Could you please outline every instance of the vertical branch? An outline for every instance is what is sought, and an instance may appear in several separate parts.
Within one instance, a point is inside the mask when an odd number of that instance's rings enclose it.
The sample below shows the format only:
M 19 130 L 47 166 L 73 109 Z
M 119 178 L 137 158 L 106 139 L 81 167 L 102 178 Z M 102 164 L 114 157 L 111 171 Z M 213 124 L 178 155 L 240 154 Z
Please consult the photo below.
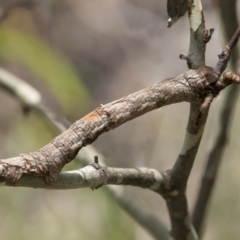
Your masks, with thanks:
M 235 107 L 236 101 L 239 91 L 239 89 L 234 86 L 230 86 L 228 90 L 223 92 L 221 106 L 219 113 L 220 117 L 216 119 L 220 119 L 218 131 L 216 134 L 214 144 L 209 154 L 208 153 L 206 168 L 202 180 L 200 188 L 195 205 L 193 215 L 193 223 L 195 227 L 197 232 L 201 235 L 203 226 L 203 222 L 205 218 L 206 212 L 208 205 L 217 176 L 218 171 L 223 154 L 225 150 L 229 130 Z M 222 23 L 225 38 L 230 39 L 234 32 L 238 28 L 238 24 L 236 8 L 236 0 L 230 0 L 228 1 L 222 0 L 219 1 L 220 18 L 225 20 Z M 233 49 L 232 56 L 230 60 L 231 65 L 236 72 L 236 64 L 238 57 L 238 49 Z
M 204 113 L 200 113 L 200 105 L 196 104 L 191 104 L 189 118 L 184 143 L 182 147 L 181 152 L 172 170 L 172 175 L 178 180 L 184 176 L 184 182 L 186 183 L 188 179 L 192 166 L 196 156 L 202 135 L 207 117 L 207 111 Z M 202 11 L 202 7 L 201 0 L 188 0 L 188 10 L 190 26 L 190 44 L 188 56 L 188 64 L 190 68 L 195 69 L 200 67 L 205 66 L 205 56 L 206 42 L 204 39 L 204 35 L 207 30 L 205 29 L 204 16 Z M 184 165 L 184 168 L 180 167 Z
M 193 227 L 189 214 L 188 205 L 186 195 L 186 188 L 188 179 L 197 153 L 199 147 L 208 113 L 208 108 L 203 114 L 200 110 L 201 105 L 195 104 L 191 104 L 189 118 L 184 141 L 181 151 L 173 167 L 169 172 L 168 178 L 170 179 L 169 187 L 171 190 L 170 194 L 165 195 L 170 216 L 171 224 L 171 234 L 175 240 L 189 239 L 194 240 L 199 239 Z M 205 65 L 205 54 L 206 44 L 210 39 L 212 31 L 207 31 L 205 27 L 204 16 L 203 14 L 201 0 L 186 0 L 188 3 L 188 11 L 190 27 L 190 43 L 188 56 L 186 58 L 189 68 L 196 69 Z
M 188 66 L 192 69 L 196 69 L 200 67 L 205 66 L 205 58 L 206 42 L 204 38 L 204 32 L 206 31 L 205 24 L 204 15 L 203 13 L 201 0 L 187 0 L 188 2 L 188 12 L 190 27 L 190 42 L 188 56 L 190 66 Z

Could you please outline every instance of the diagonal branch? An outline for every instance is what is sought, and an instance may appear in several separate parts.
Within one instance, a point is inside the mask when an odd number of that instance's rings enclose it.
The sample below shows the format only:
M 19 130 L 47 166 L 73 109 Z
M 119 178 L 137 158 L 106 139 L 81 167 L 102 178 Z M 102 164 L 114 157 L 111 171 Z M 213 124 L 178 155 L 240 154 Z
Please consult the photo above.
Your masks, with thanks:
M 231 50 L 229 50 L 238 40 L 234 41 L 229 46 L 225 48 L 224 53 L 220 56 L 219 63 L 215 69 L 205 66 L 205 46 L 210 37 L 209 31 L 205 29 L 200 0 L 188 0 L 188 10 L 190 19 L 191 31 L 191 42 L 188 57 L 187 55 L 188 65 L 197 70 L 191 70 L 174 78 L 164 80 L 152 86 L 113 102 L 99 107 L 92 112 L 76 122 L 67 130 L 57 137 L 47 145 L 35 152 L 8 159 L 4 159 L 0 160 L 0 179 L 8 185 L 17 184 L 17 182 L 23 174 L 27 174 L 44 177 L 45 183 L 52 184 L 57 181 L 59 173 L 65 164 L 71 161 L 78 153 L 81 148 L 95 141 L 100 134 L 113 129 L 128 121 L 140 116 L 152 110 L 171 104 L 186 101 L 191 103 L 191 108 L 187 130 L 183 146 L 180 154 L 173 168 L 165 173 L 163 183 L 159 191 L 166 200 L 170 216 L 172 228 L 171 235 L 175 240 L 180 239 L 199 239 L 193 228 L 189 215 L 186 194 L 186 189 L 187 183 L 199 146 L 207 117 L 208 109 L 213 99 L 220 91 L 233 82 L 239 82 L 239 78 L 235 77 L 231 77 L 230 73 L 225 74 L 222 79 L 220 76 L 229 59 Z M 106 168 L 95 167 L 98 172 L 102 169 L 103 173 L 107 172 Z
M 111 130 L 126 122 L 150 111 L 166 105 L 184 101 L 202 103 L 209 91 L 213 91 L 215 97 L 220 91 L 212 89 L 210 78 L 215 77 L 215 72 L 211 72 L 209 79 L 209 68 L 201 68 L 197 70 L 191 70 L 174 78 L 164 80 L 152 86 L 105 105 L 102 105 L 87 115 L 70 126 L 68 130 L 64 132 L 38 151 L 27 154 L 21 154 L 20 156 L 8 159 L 4 159 L 0 161 L 1 178 L 9 184 L 14 184 L 20 178 L 23 173 L 41 176 L 45 178 L 46 183 L 50 184 L 57 180 L 58 175 L 64 165 L 71 161 L 77 154 L 80 149 L 96 140 L 98 136 L 104 132 Z
M 25 109 L 32 110 L 34 111 L 48 121 L 58 132 L 62 132 L 66 130 L 66 125 L 70 126 L 69 123 L 63 123 L 61 119 L 56 118 L 52 112 L 41 104 L 41 96 L 39 92 L 21 79 L 12 74 L 5 70 L 0 68 L 0 86 L 4 88 L 15 97 L 19 100 Z M 144 211 L 144 209 L 140 209 L 136 206 L 132 202 L 126 195 L 123 186 L 116 186 L 106 185 L 104 189 L 109 195 L 111 197 L 137 222 L 153 236 L 154 238 L 162 240 L 167 240 L 169 236 L 167 229 L 161 221 L 155 217 Z M 101 164 L 103 166 L 105 157 L 101 154 L 90 144 L 87 148 L 83 148 L 77 155 L 75 159 L 81 163 L 90 164 L 92 161 L 92 156 L 96 154 L 100 156 Z M 63 173 L 60 173 L 60 176 L 56 183 L 59 188 L 69 187 L 73 188 L 73 186 L 70 182 L 72 183 L 75 178 L 71 172 L 67 172 Z M 34 183 L 37 181 L 45 185 L 45 190 L 48 186 L 42 179 L 27 175 L 25 175 L 16 183 L 20 186 L 31 185 L 30 187 L 34 187 Z M 77 188 L 82 184 L 78 181 L 74 181 Z M 2 185 L 6 185 L 3 182 Z M 30 185 L 29 180 L 31 183 Z
M 225 77 L 218 80 L 220 76 L 216 73 L 214 69 L 207 67 L 202 67 L 195 70 L 191 70 L 174 78 L 164 80 L 150 87 L 108 104 L 101 106 L 86 116 L 75 123 L 68 129 L 43 148 L 35 152 L 8 159 L 4 159 L 0 161 L 1 181 L 6 181 L 6 184 L 16 184 L 16 181 L 24 174 L 29 174 L 37 176 L 42 176 L 48 184 L 56 181 L 59 173 L 64 165 L 74 158 L 82 147 L 92 142 L 101 134 L 117 127 L 125 122 L 137 117 L 154 109 L 170 104 L 185 101 L 197 104 L 197 106 L 206 105 L 205 99 L 209 99 L 210 94 L 214 98 L 220 91 L 233 82 L 239 82 L 239 79 L 232 79 L 228 81 L 224 81 Z M 160 192 L 167 201 L 169 211 L 172 225 L 172 235 L 178 237 L 175 239 L 186 239 L 188 235 L 192 239 L 197 239 L 189 217 L 186 197 L 185 194 L 186 184 L 185 180 L 187 180 L 201 139 L 201 129 L 204 113 L 199 114 L 199 106 L 196 112 L 191 109 L 190 120 L 190 125 L 183 149 L 172 171 L 166 173 L 164 177 L 164 186 Z M 189 162 L 184 161 L 185 156 Z M 183 173 L 181 181 L 181 175 L 177 173 Z M 175 180 L 179 178 L 180 182 Z M 179 171 L 175 171 L 178 167 Z M 194 132 L 195 129 L 199 130 Z

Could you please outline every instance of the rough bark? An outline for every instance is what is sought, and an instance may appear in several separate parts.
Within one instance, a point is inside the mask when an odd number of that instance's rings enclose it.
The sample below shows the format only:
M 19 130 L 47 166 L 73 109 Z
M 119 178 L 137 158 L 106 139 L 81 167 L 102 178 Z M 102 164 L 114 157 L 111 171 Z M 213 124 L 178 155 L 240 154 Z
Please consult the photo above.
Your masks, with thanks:
M 21 79 L 9 72 L 1 68 L 0 69 L 0 86 L 3 88 L 20 102 L 24 110 L 26 109 L 46 120 L 57 132 L 61 133 L 67 129 L 70 125 L 66 120 L 57 116 L 49 109 L 44 106 L 41 101 L 41 95 L 37 90 Z M 140 208 L 134 204 L 132 200 L 125 194 L 125 186 L 121 186 L 105 185 L 104 190 L 107 194 L 141 226 L 152 235 L 155 239 L 168 240 L 169 238 L 169 234 L 167 228 L 163 222 L 151 214 L 147 212 L 142 208 Z M 85 181 L 86 185 L 82 185 L 82 180 L 79 176 L 79 170 L 75 171 L 60 173 L 57 181 L 51 185 L 46 185 L 46 184 L 43 178 L 36 177 L 28 175 L 23 175 L 16 183 L 13 187 L 32 187 L 34 188 L 41 187 L 45 189 L 51 188 L 52 190 L 57 185 L 56 189 L 69 189 L 83 187 L 89 187 L 89 182 Z M 74 160 L 79 162 L 81 164 L 87 165 L 92 163 L 95 154 L 100 157 L 100 162 L 101 166 L 105 166 L 106 159 L 92 144 L 86 148 L 83 148 L 77 155 Z M 152 169 L 157 182 L 161 182 L 163 178 L 161 174 L 156 170 Z M 145 169 L 140 171 L 144 178 L 151 169 Z M 101 185 L 101 178 L 96 178 L 93 180 L 99 183 L 96 185 Z M 6 182 L 1 183 L 1 185 L 5 187 Z M 124 177 L 129 176 L 127 173 Z M 127 168 L 125 172 L 129 172 Z M 36 182 L 41 184 L 39 186 Z M 142 180 L 138 183 L 141 184 Z
M 20 178 L 23 173 L 27 174 L 31 174 L 44 177 L 47 184 L 50 184 L 57 180 L 58 175 L 64 165 L 71 161 L 76 155 L 81 148 L 95 141 L 100 134 L 113 129 L 126 122 L 150 111 L 170 104 L 186 101 L 202 104 L 207 95 L 210 93 L 214 96 L 218 95 L 219 89 L 213 87 L 219 77 L 212 68 L 205 67 L 194 70 L 190 70 L 184 74 L 178 76 L 174 78 L 164 80 L 152 86 L 115 101 L 99 107 L 81 119 L 76 122 L 66 131 L 54 139 L 48 144 L 37 151 L 26 154 L 22 154 L 17 157 L 0 160 L 0 172 L 1 180 L 7 182 L 7 184 L 14 184 Z
M 201 140 L 211 101 L 208 100 L 212 98 L 210 91 L 206 96 L 203 104 L 199 104 L 195 102 L 191 102 L 190 111 L 187 127 L 181 151 L 172 169 L 167 172 L 169 183 L 169 190 L 164 193 L 170 217 L 171 225 L 171 235 L 174 240 L 181 240 L 186 239 L 193 240 L 197 240 L 198 237 L 193 227 L 189 213 L 186 192 L 187 183 Z M 190 42 L 188 55 L 180 56 L 180 58 L 187 60 L 187 64 L 190 69 L 197 69 L 206 65 L 205 64 L 206 36 L 207 31 L 205 27 L 204 15 L 203 14 L 201 0 L 186 0 L 190 26 Z M 210 83 L 216 80 L 214 76 L 213 79 L 209 79 Z

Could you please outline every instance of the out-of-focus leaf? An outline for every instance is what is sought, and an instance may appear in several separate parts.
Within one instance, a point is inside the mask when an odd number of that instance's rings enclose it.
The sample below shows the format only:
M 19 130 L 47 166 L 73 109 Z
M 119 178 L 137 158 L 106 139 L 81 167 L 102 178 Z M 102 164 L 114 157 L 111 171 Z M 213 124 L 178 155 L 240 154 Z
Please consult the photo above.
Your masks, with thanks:
M 8 136 L 5 142 L 5 147 L 6 151 L 11 153 L 11 155 L 17 155 L 21 152 L 28 152 L 32 151 L 41 147 L 53 139 L 59 133 L 54 131 L 54 130 L 48 122 L 40 116 L 36 114 L 30 114 L 27 116 L 21 115 L 15 118 L 11 128 L 8 134 Z
M 187 9 L 187 0 L 168 0 L 167 3 L 167 11 L 170 18 L 168 20 L 168 27 L 170 27 L 182 16 L 186 13 Z
M 51 49 L 49 45 L 39 38 L 21 32 L 8 27 L 0 27 L 0 58 L 25 67 L 34 76 L 44 81 L 48 85 L 48 89 L 60 103 L 65 113 L 73 117 L 79 116 L 79 112 L 87 106 L 89 102 L 89 98 L 88 93 L 83 83 L 75 70 L 66 59 L 52 49 Z

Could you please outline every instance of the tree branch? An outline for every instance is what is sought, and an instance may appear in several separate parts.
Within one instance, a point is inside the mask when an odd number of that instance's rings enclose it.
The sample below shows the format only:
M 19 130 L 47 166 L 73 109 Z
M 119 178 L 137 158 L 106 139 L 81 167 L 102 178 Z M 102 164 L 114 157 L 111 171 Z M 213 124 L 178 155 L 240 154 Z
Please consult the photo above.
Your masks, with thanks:
M 164 195 L 166 200 L 171 222 L 171 234 L 175 240 L 189 239 L 194 240 L 199 239 L 192 225 L 189 213 L 186 195 L 186 188 L 188 179 L 197 153 L 199 147 L 208 113 L 209 104 L 205 104 L 205 98 L 202 103 L 191 102 L 190 112 L 184 142 L 180 153 L 172 169 L 167 172 L 169 181 L 170 195 L 168 190 Z M 205 29 L 205 24 L 201 1 L 199 0 L 188 0 L 188 11 L 190 27 L 190 43 L 188 55 L 181 55 L 180 58 L 187 60 L 188 68 L 196 69 L 205 66 L 205 55 L 206 43 L 210 38 L 213 30 L 209 31 Z M 213 79 L 209 79 L 209 81 L 213 82 L 218 80 L 219 76 L 217 73 Z M 205 97 L 209 99 L 209 93 Z
M 207 118 L 209 108 L 214 96 L 210 93 L 209 93 L 202 104 L 191 103 L 190 115 L 184 142 L 181 152 L 174 166 L 170 172 L 169 170 L 169 178 L 170 180 L 169 184 L 174 191 L 178 193 L 176 197 L 166 194 L 167 202 L 171 220 L 172 228 L 172 234 L 175 239 L 186 239 L 190 236 L 191 239 L 198 239 L 198 238 L 193 229 L 189 216 L 186 195 L 185 195 L 187 183 L 201 140 Z M 186 59 L 189 67 L 192 68 L 198 68 L 205 65 L 205 47 L 211 36 L 213 30 L 206 30 L 205 27 L 203 14 L 200 0 L 194 0 L 196 1 L 189 0 L 188 10 L 191 30 L 190 47 L 188 56 L 181 57 L 182 59 Z M 215 84 L 215 85 L 219 90 L 225 88 L 226 84 L 239 81 L 239 77 L 231 73 L 227 73 L 219 80 L 219 78 L 225 69 L 230 58 L 232 49 L 233 49 L 238 41 L 240 33 L 238 29 L 228 44 L 219 56 L 219 60 L 215 69 L 215 77 L 208 80 Z M 186 219 L 188 220 L 186 225 Z
M 50 184 L 57 180 L 58 175 L 64 165 L 71 161 L 77 154 L 80 149 L 96 140 L 99 135 L 105 132 L 115 128 L 128 121 L 152 110 L 167 105 L 179 102 L 185 101 L 198 103 L 202 103 L 209 91 L 215 96 L 220 92 L 211 87 L 211 78 L 216 75 L 213 71 L 209 76 L 209 68 L 201 68 L 197 70 L 191 70 L 174 78 L 162 81 L 138 92 L 131 94 L 126 97 L 105 105 L 102 105 L 81 119 L 76 122 L 66 131 L 51 141 L 50 143 L 39 150 L 28 154 L 22 154 L 18 157 L 0 160 L 0 176 L 9 184 L 14 184 L 20 178 L 23 173 L 41 176 L 45 178 L 46 183 Z
M 239 39 L 237 34 L 233 41 L 224 50 L 220 57 L 216 69 L 205 66 L 205 46 L 207 41 L 211 36 L 211 31 L 205 29 L 204 20 L 200 0 L 188 0 L 188 8 L 191 30 L 191 42 L 188 55 L 186 58 L 190 67 L 195 69 L 189 71 L 174 78 L 164 80 L 150 87 L 108 104 L 103 105 L 76 122 L 67 130 L 38 151 L 27 154 L 23 154 L 18 157 L 0 160 L 0 175 L 1 181 L 8 185 L 18 184 L 18 181 L 23 174 L 28 174 L 36 176 L 43 177 L 46 184 L 56 184 L 59 173 L 65 164 L 69 162 L 76 156 L 80 149 L 96 140 L 98 136 L 104 132 L 114 129 L 124 123 L 150 111 L 167 105 L 179 102 L 186 101 L 191 103 L 191 108 L 187 130 L 183 146 L 180 154 L 173 168 L 165 173 L 163 184 L 156 191 L 162 194 L 166 200 L 170 216 L 172 228 L 171 234 L 174 239 L 199 239 L 193 228 L 189 215 L 186 194 L 186 186 L 199 146 L 207 117 L 208 110 L 213 99 L 220 91 L 233 82 L 239 83 L 239 78 L 231 73 L 226 73 L 221 79 L 220 76 L 226 66 L 230 56 L 231 50 Z M 94 166 L 98 172 L 103 172 L 99 178 L 106 173 L 108 168 L 100 167 L 95 164 Z M 130 176 L 131 185 L 141 180 L 134 175 L 133 180 Z M 146 187 L 152 186 L 153 182 L 147 182 Z M 111 173 L 115 178 L 117 174 Z M 101 185 L 93 185 L 97 187 Z
M 206 104 L 205 99 L 208 99 L 210 95 L 214 98 L 225 87 L 237 79 L 235 78 L 228 80 L 228 77 L 219 79 L 219 76 L 214 69 L 207 67 L 203 67 L 196 70 L 191 70 L 175 78 L 165 80 L 150 87 L 108 104 L 101 106 L 86 116 L 75 123 L 66 131 L 53 140 L 53 141 L 41 149 L 35 152 L 8 159 L 4 159 L 0 161 L 1 181 L 6 181 L 6 184 L 15 184 L 22 174 L 31 174 L 37 176 L 42 176 L 48 184 L 56 181 L 59 173 L 64 165 L 74 158 L 77 154 L 81 147 L 91 143 L 103 132 L 115 128 L 123 123 L 154 109 L 170 104 L 183 101 L 187 101 L 195 103 L 199 106 Z M 198 115 L 195 111 L 191 110 L 190 118 L 191 122 L 188 131 L 183 149 L 173 169 L 165 175 L 164 187 L 160 192 L 167 201 L 172 224 L 172 235 L 177 236 L 177 239 L 184 239 L 188 236 L 192 239 L 197 239 L 190 221 L 187 206 L 187 202 L 185 194 L 186 184 L 191 168 L 199 145 L 201 134 L 197 134 L 204 119 L 204 112 L 199 116 L 199 108 L 196 108 Z M 184 161 L 185 156 L 188 161 Z M 179 178 L 180 181 L 175 181 Z
M 43 178 L 41 178 L 29 175 L 24 175 L 15 183 L 14 187 L 20 187 L 39 188 L 59 190 L 66 189 L 89 188 L 93 189 L 97 189 L 105 185 L 119 185 L 134 186 L 149 189 L 156 192 L 160 192 L 162 181 L 162 177 L 161 173 L 154 169 L 140 168 L 136 169 L 124 168 L 116 168 L 104 167 L 98 164 L 90 164 L 83 168 L 76 170 L 69 171 L 60 173 L 57 181 L 50 185 L 46 185 Z M 0 184 L 3 186 L 7 186 L 6 181 Z
M 41 116 L 47 120 L 57 131 L 62 132 L 66 130 L 66 126 L 71 125 L 68 123 L 63 123 L 61 119 L 55 117 L 53 113 L 48 109 L 41 104 L 41 97 L 39 92 L 21 79 L 12 74 L 5 70 L 0 68 L 0 85 L 20 101 L 24 109 L 34 111 Z M 166 227 L 160 220 L 144 211 L 144 209 L 140 209 L 133 204 L 131 200 L 127 198 L 124 187 L 120 186 L 106 185 L 104 189 L 119 205 L 121 207 L 156 239 L 165 240 L 169 240 L 169 234 Z M 87 148 L 83 148 L 77 155 L 75 159 L 81 163 L 89 164 L 92 162 L 92 158 L 96 153 L 100 158 L 100 162 L 103 166 L 105 157 L 101 154 L 90 144 Z M 67 172 L 63 173 L 60 173 L 60 179 L 58 179 L 56 184 L 62 188 L 70 185 L 69 181 L 73 182 L 72 178 L 74 178 L 71 172 Z M 40 181 L 41 184 L 45 183 L 43 180 L 29 175 L 24 175 L 18 182 L 19 186 L 21 185 L 21 181 L 25 183 L 29 181 L 33 182 Z M 76 187 L 81 183 L 76 182 Z M 65 177 L 67 174 L 67 178 L 65 182 Z M 6 183 L 2 183 L 3 187 Z M 45 188 L 49 186 L 45 184 Z M 61 187 L 61 182 L 64 184 Z
M 221 160 L 225 149 L 232 117 L 233 117 L 236 101 L 239 91 L 236 87 L 231 86 L 228 90 L 223 93 L 219 114 L 219 121 L 220 126 L 214 138 L 214 145 L 208 155 L 207 160 L 206 168 L 203 175 L 201 185 L 198 193 L 197 200 L 194 207 L 193 216 L 193 223 L 195 227 L 197 232 L 201 235 L 207 207 L 209 202 L 220 165 Z M 236 0 L 231 0 L 227 1 L 221 0 L 219 2 L 220 18 L 225 20 L 222 22 L 226 38 L 229 39 L 231 38 L 234 32 L 238 28 L 238 24 L 236 8 Z M 230 60 L 230 63 L 234 70 L 236 70 L 236 63 L 239 57 L 238 49 L 234 49 L 233 55 Z M 230 41 L 226 48 L 226 50 L 233 48 L 233 42 L 235 45 L 239 35 L 239 30 L 233 35 L 235 36 L 232 41 Z M 219 66 L 219 71 L 221 71 L 221 66 Z
M 135 169 L 127 169 L 103 167 L 99 165 L 90 164 L 82 169 L 60 173 L 57 181 L 50 185 L 47 186 L 43 178 L 36 177 L 29 175 L 24 175 L 16 182 L 15 187 L 21 187 L 40 188 L 53 190 L 87 188 L 96 189 L 103 186 L 111 184 L 120 185 L 136 186 L 148 189 L 160 193 L 163 178 L 161 173 L 154 169 L 141 168 Z M 131 214 L 132 217 L 153 235 L 156 239 L 163 240 L 168 240 L 169 236 L 168 232 L 163 224 L 153 216 L 146 213 L 138 208 L 122 194 L 121 189 L 116 189 L 112 186 L 108 186 L 108 191 L 127 212 Z M 0 184 L 1 185 L 6 187 L 6 181 Z

